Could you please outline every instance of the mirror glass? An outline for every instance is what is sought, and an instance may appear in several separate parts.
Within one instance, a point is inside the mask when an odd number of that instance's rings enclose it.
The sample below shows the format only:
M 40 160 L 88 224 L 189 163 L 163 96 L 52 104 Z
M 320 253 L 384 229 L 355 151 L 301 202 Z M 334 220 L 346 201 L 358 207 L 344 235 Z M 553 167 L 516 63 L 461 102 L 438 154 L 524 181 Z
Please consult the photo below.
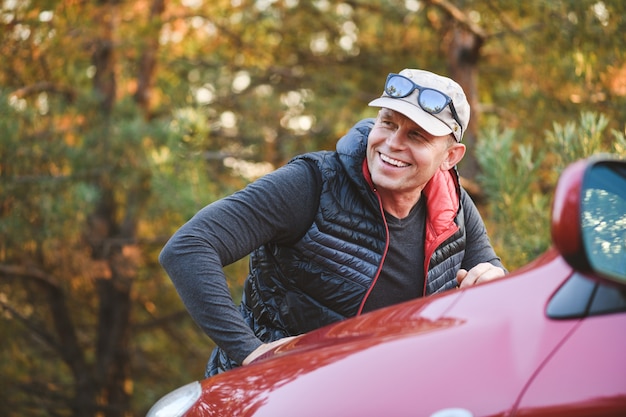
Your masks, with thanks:
M 581 221 L 583 242 L 589 263 L 593 270 L 606 277 L 626 284 L 626 163 L 615 161 L 602 161 L 592 166 L 585 176 L 583 183 L 581 206 Z

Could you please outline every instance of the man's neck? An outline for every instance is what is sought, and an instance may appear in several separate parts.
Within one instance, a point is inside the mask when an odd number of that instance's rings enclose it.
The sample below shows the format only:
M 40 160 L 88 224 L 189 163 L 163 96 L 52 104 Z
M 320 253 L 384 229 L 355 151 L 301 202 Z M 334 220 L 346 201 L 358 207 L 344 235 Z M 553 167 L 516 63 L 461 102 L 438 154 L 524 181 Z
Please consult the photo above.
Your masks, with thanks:
M 381 192 L 380 194 L 384 211 L 398 219 L 402 219 L 408 216 L 412 209 L 419 201 L 421 197 L 421 189 L 417 193 L 409 194 L 403 194 L 399 195 L 395 193 L 387 193 Z

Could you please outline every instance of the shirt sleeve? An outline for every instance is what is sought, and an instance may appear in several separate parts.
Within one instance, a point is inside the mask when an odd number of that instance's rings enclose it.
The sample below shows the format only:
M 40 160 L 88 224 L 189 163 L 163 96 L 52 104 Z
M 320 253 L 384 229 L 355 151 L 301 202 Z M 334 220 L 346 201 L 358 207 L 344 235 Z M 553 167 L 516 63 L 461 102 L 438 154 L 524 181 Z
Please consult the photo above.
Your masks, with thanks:
M 466 246 L 465 255 L 461 267 L 468 270 L 480 263 L 487 262 L 504 269 L 506 271 L 500 259 L 496 254 L 492 246 L 483 221 L 473 201 L 466 191 L 462 189 L 461 197 L 461 201 L 464 210 L 466 233 Z
M 231 296 L 223 267 L 244 257 L 259 246 L 272 241 L 297 240 L 309 229 L 319 204 L 319 189 L 318 176 L 313 166 L 308 161 L 300 160 L 284 166 L 250 184 L 243 189 L 227 197 L 210 204 L 202 209 L 176 232 L 165 245 L 159 257 L 159 261 L 170 277 L 186 308 L 194 320 L 214 342 L 224 350 L 229 357 L 239 363 L 262 343 L 243 319 Z

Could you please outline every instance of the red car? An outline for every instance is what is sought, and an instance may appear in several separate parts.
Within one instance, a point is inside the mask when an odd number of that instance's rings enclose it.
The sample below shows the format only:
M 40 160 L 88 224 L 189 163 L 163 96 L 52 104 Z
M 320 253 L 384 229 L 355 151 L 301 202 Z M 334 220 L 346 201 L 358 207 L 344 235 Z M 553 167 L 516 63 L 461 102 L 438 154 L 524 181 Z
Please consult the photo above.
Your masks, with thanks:
M 419 416 L 444 417 L 497 416 L 626 416 L 626 162 L 610 157 L 596 157 L 574 163 L 562 174 L 554 197 L 552 223 L 553 247 L 531 264 L 502 279 L 382 309 L 305 334 L 248 365 L 177 389 L 157 402 L 148 413 L 148 417 L 201 417 L 218 416 L 316 417 Z

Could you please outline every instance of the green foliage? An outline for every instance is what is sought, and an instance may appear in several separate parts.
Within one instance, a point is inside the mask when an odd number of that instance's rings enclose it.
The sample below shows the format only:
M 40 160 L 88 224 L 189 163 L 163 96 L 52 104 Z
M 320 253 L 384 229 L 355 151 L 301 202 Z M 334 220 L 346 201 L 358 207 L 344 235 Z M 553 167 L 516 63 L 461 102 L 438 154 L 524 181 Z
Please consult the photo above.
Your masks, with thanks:
M 619 155 L 623 157 L 626 156 L 626 136 L 624 131 L 621 132 L 616 130 L 612 130 L 611 132 L 613 139 L 613 146 L 615 154 Z
M 564 126 L 554 122 L 553 130 L 546 131 L 542 147 L 538 149 L 531 143 L 525 142 L 515 130 L 507 129 L 500 131 L 494 128 L 485 130 L 476 149 L 477 158 L 482 170 L 479 179 L 488 198 L 488 221 L 494 246 L 509 269 L 513 270 L 526 264 L 545 251 L 550 244 L 550 218 L 551 198 L 559 175 L 566 166 L 575 161 L 599 153 L 612 153 L 626 156 L 626 140 L 623 133 L 614 131 L 609 135 L 606 131 L 609 121 L 605 115 L 586 112 L 581 114 L 579 123 L 567 122 Z
M 520 143 L 515 131 L 508 129 L 500 132 L 493 128 L 484 133 L 476 148 L 477 159 L 482 169 L 482 173 L 478 178 L 483 186 L 488 199 L 488 217 L 492 243 L 508 269 L 513 269 L 524 264 L 538 255 L 546 249 L 549 235 L 545 214 L 549 208 L 548 198 L 537 185 L 539 170 L 545 154 L 541 151 L 535 151 L 532 145 Z
M 553 131 L 546 131 L 546 137 L 547 143 L 550 144 L 555 155 L 558 159 L 557 166 L 562 167 L 583 157 L 588 156 L 600 151 L 604 148 L 603 143 L 603 133 L 608 124 L 608 119 L 603 115 L 598 115 L 586 112 L 581 115 L 580 125 L 578 126 L 573 122 L 568 122 L 563 126 L 554 122 Z

